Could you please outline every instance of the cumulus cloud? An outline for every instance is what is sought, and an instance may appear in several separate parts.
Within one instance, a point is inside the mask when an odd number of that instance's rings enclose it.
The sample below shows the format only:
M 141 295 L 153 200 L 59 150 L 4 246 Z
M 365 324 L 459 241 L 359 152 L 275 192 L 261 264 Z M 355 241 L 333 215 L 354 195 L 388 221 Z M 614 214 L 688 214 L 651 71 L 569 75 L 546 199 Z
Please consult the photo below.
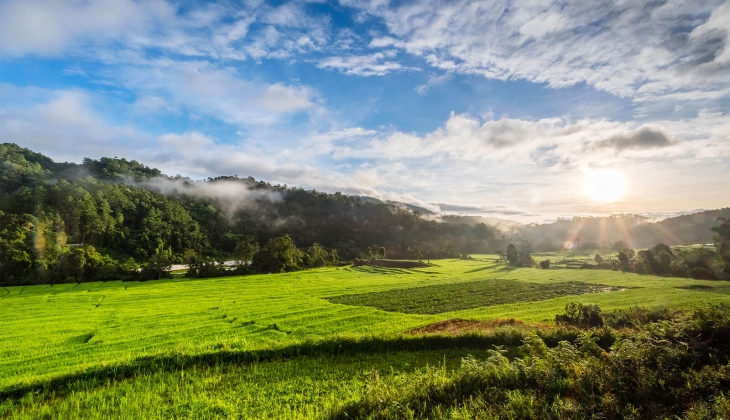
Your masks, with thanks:
M 600 148 L 611 148 L 619 152 L 632 149 L 644 149 L 661 148 L 671 146 L 673 143 L 669 138 L 662 130 L 649 127 L 642 127 L 640 129 L 628 132 L 622 135 L 616 135 L 610 138 L 597 142 L 596 146 Z
M 0 89 L 3 105 L 0 109 L 0 136 L 3 141 L 16 143 L 22 146 L 52 154 L 56 159 L 76 161 L 85 156 L 115 156 L 114 150 L 123 145 L 125 150 L 147 150 L 151 136 L 131 126 L 112 124 L 95 112 L 96 99 L 91 95 L 81 90 L 47 90 L 36 88 L 18 88 L 11 85 L 1 84 Z M 32 98 L 32 103 L 28 103 L 28 98 Z
M 702 195 L 704 207 L 721 206 L 729 197 L 718 192 L 725 191 L 722 167 L 730 155 L 730 121 L 725 114 L 704 111 L 692 119 L 655 122 L 645 125 L 604 120 L 558 118 L 527 120 L 506 118 L 484 121 L 466 115 L 452 114 L 440 129 L 421 134 L 367 129 L 356 127 L 304 134 L 300 142 L 288 145 L 288 150 L 277 148 L 262 150 L 249 141 L 225 142 L 199 131 L 154 135 L 113 121 L 111 117 L 100 114 L 94 95 L 78 90 L 57 91 L 1 85 L 0 134 L 3 139 L 47 154 L 55 159 L 77 161 L 84 157 L 120 156 L 137 160 L 172 175 L 177 173 L 195 178 L 223 175 L 252 176 L 272 182 L 417 204 L 436 211 L 469 214 L 496 214 L 521 220 L 542 220 L 548 212 L 568 214 L 582 198 L 574 196 L 582 166 L 593 165 L 623 168 L 628 180 L 643 179 L 641 185 L 629 185 L 637 194 L 631 201 L 634 207 L 616 206 L 610 211 L 661 211 L 643 202 L 658 190 L 670 188 L 674 198 L 681 196 L 689 207 Z M 235 196 L 239 192 L 226 186 L 223 191 L 203 190 L 194 193 L 226 197 Z M 672 179 L 671 183 L 654 182 L 651 174 L 658 172 Z M 175 184 L 164 184 L 165 191 L 181 187 Z M 699 179 L 706 187 L 701 191 L 695 187 Z M 591 211 L 588 204 L 581 204 L 587 212 Z
M 573 121 L 567 118 L 551 118 L 532 121 L 528 120 L 505 118 L 483 122 L 469 116 L 452 114 L 443 127 L 432 132 L 420 135 L 398 132 L 375 136 L 365 148 L 357 148 L 344 144 L 332 149 L 334 158 L 343 159 L 355 157 L 379 157 L 393 160 L 406 159 L 448 159 L 460 161 L 505 161 L 523 164 L 541 164 L 549 166 L 567 166 L 572 167 L 599 162 L 603 164 L 637 158 L 697 157 L 706 155 L 708 148 L 720 156 L 730 155 L 730 147 L 727 143 L 727 122 L 718 119 L 716 115 L 701 113 L 696 119 L 685 121 L 660 121 L 647 125 L 604 120 L 585 119 Z M 668 132 L 683 133 L 683 141 L 674 140 Z

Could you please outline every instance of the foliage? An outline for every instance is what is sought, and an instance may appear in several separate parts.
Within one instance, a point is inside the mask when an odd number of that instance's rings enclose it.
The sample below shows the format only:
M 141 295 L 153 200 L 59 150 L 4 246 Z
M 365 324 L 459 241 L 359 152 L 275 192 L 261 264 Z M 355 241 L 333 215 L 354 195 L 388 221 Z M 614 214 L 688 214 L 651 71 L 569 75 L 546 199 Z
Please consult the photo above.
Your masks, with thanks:
M 234 259 L 240 262 L 237 272 L 245 272 L 242 262 L 253 260 L 257 245 L 287 235 L 296 245 L 309 247 L 316 243 L 328 252 L 328 265 L 340 258 L 349 260 L 370 252 L 381 259 L 387 254 L 392 258 L 460 258 L 470 252 L 487 252 L 496 240 L 493 230 L 483 224 L 445 223 L 424 219 L 419 212 L 368 199 L 340 194 L 328 194 L 266 183 L 255 179 L 223 176 L 202 181 L 194 181 L 180 177 L 167 177 L 158 170 L 123 158 L 84 159 L 82 164 L 57 163 L 42 155 L 6 142 L 0 149 L 0 241 L 3 256 L 0 260 L 0 284 L 34 284 L 75 280 L 79 276 L 71 276 L 60 271 L 61 251 L 66 245 L 91 246 L 104 258 L 119 266 L 130 258 L 143 267 L 141 277 L 156 278 L 164 276 L 150 259 L 159 259 L 158 242 L 164 242 L 170 263 L 182 263 L 186 251 L 191 250 L 206 260 Z M 323 259 L 316 256 L 312 262 L 288 264 L 286 270 L 322 265 Z M 213 192 L 232 189 L 250 192 L 239 198 L 226 198 Z M 110 277 L 103 280 L 135 277 L 134 273 L 105 271 Z
M 245 235 L 239 238 L 234 249 L 233 255 L 238 262 L 239 266 L 248 266 L 251 262 L 253 258 L 259 251 L 260 247 L 253 236 Z
M 531 267 L 535 265 L 534 260 L 531 255 L 531 244 L 526 241 L 521 241 L 519 250 L 513 243 L 508 245 L 506 253 L 507 259 L 510 265 L 518 267 Z
M 646 324 L 669 320 L 676 315 L 676 311 L 674 312 L 665 307 L 661 306 L 650 308 L 635 306 L 636 307 L 625 309 L 619 309 L 615 310 L 611 313 L 606 313 L 601 315 L 605 324 L 615 329 L 624 328 L 638 328 Z
M 254 257 L 251 266 L 256 272 L 269 273 L 280 273 L 297 270 L 302 266 L 302 260 L 303 254 L 294 244 L 292 240 L 287 234 L 283 236 L 271 239 Z
M 329 252 L 323 247 L 317 243 L 315 243 L 307 249 L 303 256 L 303 266 L 310 268 L 319 268 L 333 265 L 339 263 L 339 259 L 336 248 Z
M 449 372 L 439 367 L 429 367 L 382 380 L 376 372 L 369 378 L 365 397 L 346 403 L 332 415 L 332 419 L 357 418 L 384 419 L 430 418 L 527 418 L 564 419 L 602 418 L 609 419 L 640 418 L 669 418 L 683 412 L 689 418 L 721 418 L 730 410 L 727 394 L 730 390 L 730 349 L 725 332 L 730 330 L 730 311 L 723 306 L 702 308 L 689 316 L 679 315 L 657 327 L 651 324 L 621 333 L 608 329 L 592 330 L 579 335 L 575 340 L 561 342 L 555 347 L 550 347 L 537 335 L 525 337 L 516 357 L 509 358 L 507 349 L 499 347 L 487 351 L 486 361 L 467 356 L 457 371 Z M 608 335 L 613 345 L 602 349 L 598 344 L 602 335 Z
M 719 217 L 717 220 L 720 224 L 710 229 L 717 234 L 712 238 L 714 239 L 718 252 L 727 263 L 730 268 L 730 218 Z
M 576 303 L 574 302 L 566 305 L 564 314 L 556 315 L 555 320 L 556 324 L 563 325 L 571 325 L 586 328 L 602 326 L 604 322 L 601 313 L 601 309 L 596 305 L 585 305 L 581 303 Z
M 585 262 L 579 268 L 590 269 L 603 269 L 629 271 L 639 274 L 648 274 L 708 280 L 721 279 L 730 280 L 730 267 L 720 254 L 708 248 L 700 247 L 678 248 L 674 250 L 665 244 L 658 244 L 653 247 L 636 252 L 631 249 L 623 249 L 616 254 L 618 261 L 605 259 L 597 253 L 594 258 L 596 265 Z

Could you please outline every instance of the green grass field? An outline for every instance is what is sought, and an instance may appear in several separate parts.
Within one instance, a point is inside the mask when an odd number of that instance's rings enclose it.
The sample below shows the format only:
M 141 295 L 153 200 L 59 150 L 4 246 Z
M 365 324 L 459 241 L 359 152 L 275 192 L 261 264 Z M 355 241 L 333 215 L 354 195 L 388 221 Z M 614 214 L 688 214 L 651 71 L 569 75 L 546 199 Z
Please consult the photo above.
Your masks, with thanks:
M 0 288 L 0 395 L 10 396 L 12 391 L 47 387 L 43 394 L 22 396 L 22 392 L 0 404 L 0 417 L 37 418 L 47 411 L 51 418 L 70 418 L 85 412 L 91 419 L 114 407 L 130 406 L 130 417 L 140 417 L 146 408 L 162 407 L 147 417 L 246 418 L 281 404 L 295 417 L 305 418 L 336 401 L 357 397 L 358 377 L 371 368 L 384 372 L 455 358 L 466 350 L 424 348 L 422 356 L 412 350 L 387 356 L 389 351 L 366 352 L 367 356 L 335 356 L 329 363 L 315 356 L 229 365 L 226 358 L 204 364 L 195 362 L 221 353 L 239 355 L 345 338 L 398 338 L 412 329 L 450 318 L 474 319 L 517 318 L 529 323 L 550 323 L 568 302 L 597 303 L 604 311 L 635 306 L 665 306 L 680 309 L 712 303 L 730 303 L 730 296 L 723 282 L 657 277 L 609 271 L 514 269 L 495 263 L 493 256 L 476 256 L 475 260 L 437 260 L 432 267 L 411 270 L 339 267 L 283 274 L 195 280 L 176 279 L 138 283 L 111 282 Z M 436 286 L 458 295 L 461 283 L 470 296 L 467 306 L 458 298 L 452 306 L 442 304 L 436 314 L 410 314 L 391 311 L 418 301 L 408 289 Z M 388 312 L 371 306 L 332 303 L 337 297 L 386 292 L 393 307 Z M 551 293 L 569 282 L 611 286 L 623 290 L 581 294 Z M 109 374 L 146 361 L 152 361 L 126 379 Z M 526 287 L 541 290 L 540 300 L 526 302 L 521 297 Z M 477 293 L 481 285 L 492 287 L 498 280 L 507 284 L 483 293 L 483 305 Z M 163 364 L 186 359 L 184 370 Z M 285 389 L 306 389 L 310 395 L 299 397 Z M 53 394 L 58 383 L 66 384 L 64 393 Z M 106 372 L 102 379 L 93 380 L 95 372 Z M 261 382 L 256 375 L 263 375 L 271 380 Z M 303 374 L 287 373 L 291 367 Z M 312 374 L 310 386 L 296 381 L 308 381 Z M 316 363 L 330 367 L 318 370 Z

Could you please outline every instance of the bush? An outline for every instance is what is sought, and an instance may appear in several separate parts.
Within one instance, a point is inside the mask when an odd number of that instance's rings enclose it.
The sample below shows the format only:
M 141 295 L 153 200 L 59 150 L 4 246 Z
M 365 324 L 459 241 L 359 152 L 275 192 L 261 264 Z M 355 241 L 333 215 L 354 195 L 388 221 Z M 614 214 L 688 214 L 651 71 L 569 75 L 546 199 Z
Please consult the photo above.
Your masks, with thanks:
M 542 269 L 549 269 L 550 267 L 550 260 L 544 260 L 539 263 L 539 267 Z
M 635 308 L 614 310 L 612 314 L 602 315 L 606 325 L 613 328 L 626 328 L 628 327 L 637 328 L 649 323 L 654 323 L 659 321 L 671 319 L 673 314 L 667 308 L 659 307 L 648 309 L 640 307 Z
M 549 342 L 540 334 L 524 336 L 523 345 L 515 350 L 499 346 L 487 351 L 486 358 L 466 357 L 458 369 L 450 371 L 440 367 L 431 367 L 382 379 L 375 371 L 361 397 L 343 405 L 330 415 L 329 419 L 454 418 L 566 419 L 686 418 L 693 419 L 728 418 L 730 384 L 730 311 L 724 305 L 698 309 L 691 315 L 657 310 L 631 309 L 621 314 L 643 320 L 634 330 L 617 331 L 608 327 L 596 328 Z M 662 320 L 661 328 L 644 326 L 643 319 Z M 575 310 L 583 308 L 575 303 Z
M 571 325 L 586 328 L 603 326 L 604 322 L 601 313 L 601 308 L 597 305 L 584 305 L 581 303 L 571 303 L 565 306 L 565 313 L 561 315 L 556 315 L 555 321 L 559 325 Z
M 713 273 L 709 269 L 702 267 L 696 267 L 689 270 L 689 274 L 691 278 L 703 280 L 715 280 L 716 278 Z

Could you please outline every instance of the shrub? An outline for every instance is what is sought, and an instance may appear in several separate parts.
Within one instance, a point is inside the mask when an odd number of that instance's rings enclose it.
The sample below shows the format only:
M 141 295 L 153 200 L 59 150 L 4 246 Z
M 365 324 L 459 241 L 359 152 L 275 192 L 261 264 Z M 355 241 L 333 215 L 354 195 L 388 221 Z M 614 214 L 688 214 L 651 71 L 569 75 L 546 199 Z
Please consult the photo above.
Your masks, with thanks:
M 550 267 L 550 260 L 544 260 L 539 263 L 539 267 L 542 269 L 549 269 Z
M 571 303 L 565 306 L 565 313 L 561 315 L 556 315 L 555 322 L 560 325 L 571 325 L 581 327 L 598 327 L 603 326 L 604 322 L 601 313 L 601 308 L 597 305 L 584 305 L 581 303 Z
M 673 314 L 667 308 L 659 307 L 648 309 L 640 307 L 636 307 L 629 309 L 621 309 L 615 310 L 610 314 L 602 315 L 606 325 L 613 328 L 626 328 L 628 327 L 637 328 L 649 323 L 653 323 L 671 318 Z
M 689 276 L 695 279 L 706 280 L 715 280 L 716 278 L 713 273 L 709 269 L 702 267 L 696 267 L 689 270 Z

